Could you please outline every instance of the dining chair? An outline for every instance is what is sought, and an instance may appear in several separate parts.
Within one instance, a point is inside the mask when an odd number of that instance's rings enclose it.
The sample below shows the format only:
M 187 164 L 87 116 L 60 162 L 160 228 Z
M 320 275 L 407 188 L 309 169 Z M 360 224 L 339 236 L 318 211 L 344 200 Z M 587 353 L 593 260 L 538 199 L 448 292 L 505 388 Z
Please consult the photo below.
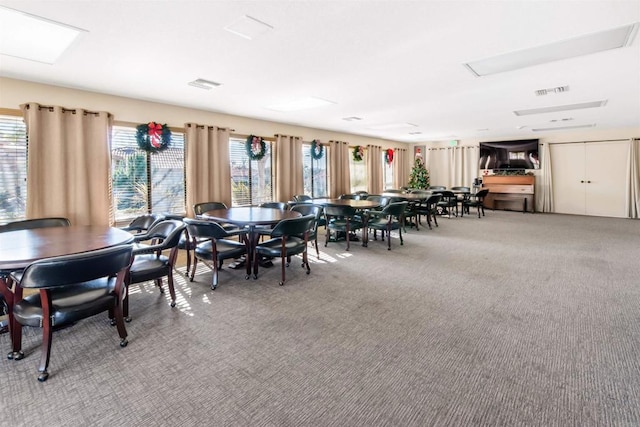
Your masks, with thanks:
M 200 220 L 185 218 L 184 221 L 188 230 L 190 235 L 198 242 L 194 249 L 194 264 L 191 272 L 190 281 L 193 282 L 198 260 L 210 261 L 212 264 L 213 275 L 211 289 L 214 290 L 218 287 L 218 273 L 222 266 L 224 260 L 229 259 L 235 259 L 247 254 L 247 241 L 241 242 L 228 239 L 229 237 L 242 235 L 246 236 L 242 230 L 232 231 L 227 231 L 219 223 L 212 221 Z M 247 277 L 250 271 L 247 267 Z M 248 266 L 251 261 L 246 261 Z
M 439 191 L 446 190 L 446 186 L 429 186 L 428 189 L 430 191 Z
M 462 213 L 461 217 L 464 215 L 464 211 L 470 212 L 470 207 L 476 207 L 478 212 L 478 218 L 481 218 L 480 213 L 482 210 L 482 216 L 485 216 L 484 204 L 484 200 L 489 192 L 489 189 L 479 190 L 476 194 L 472 194 L 468 199 L 463 202 Z
M 432 218 L 436 227 L 438 227 L 437 218 L 437 210 L 438 204 L 442 198 L 442 194 L 433 194 L 423 201 L 419 205 L 416 210 L 418 214 L 418 219 L 419 221 L 421 216 L 426 217 L 427 223 L 430 230 L 432 229 L 431 220 Z
M 312 201 L 312 197 L 308 195 L 302 194 L 298 194 L 300 195 L 294 195 L 293 197 L 293 201 L 298 202 Z
M 287 210 L 288 206 L 286 202 L 264 202 L 259 205 L 259 207 L 270 208 L 278 209 L 283 210 Z
M 253 257 L 254 279 L 257 279 L 258 275 L 259 258 L 264 257 L 281 258 L 281 279 L 278 285 L 283 286 L 286 278 L 285 267 L 289 266 L 292 256 L 302 254 L 302 268 L 306 267 L 306 274 L 310 274 L 310 268 L 308 260 L 308 249 L 309 234 L 316 219 L 315 215 L 311 214 L 305 216 L 281 220 L 275 226 L 268 234 L 269 239 L 257 245 L 254 252 Z
M 150 228 L 156 223 L 164 219 L 164 216 L 159 214 L 145 214 L 137 217 L 132 220 L 128 225 L 124 227 L 120 227 L 122 230 L 137 233 L 141 233 L 148 230 Z
M 323 218 L 323 210 L 322 206 L 307 203 L 296 205 L 291 207 L 290 210 L 298 212 L 303 216 L 310 215 L 314 215 L 315 219 L 313 226 L 309 233 L 308 238 L 309 242 L 313 241 L 317 254 L 317 258 L 320 259 L 317 237 L 318 237 L 318 226 L 321 225 L 320 222 Z
M 27 296 L 13 305 L 12 309 L 15 320 L 22 326 L 39 327 L 43 329 L 41 354 L 38 380 L 42 382 L 47 380 L 54 328 L 59 328 L 98 314 L 107 311 L 112 325 L 116 325 L 120 340 L 120 347 L 128 345 L 127 334 L 123 318 L 122 304 L 125 293 L 124 279 L 132 258 L 132 245 L 121 245 L 114 247 L 69 255 L 47 258 L 33 262 L 19 274 L 13 273 L 13 279 L 21 288 L 40 291 Z M 21 355 L 14 359 L 22 359 Z
M 162 284 L 162 278 L 166 276 L 171 298 L 170 307 L 176 307 L 176 297 L 173 278 L 173 272 L 178 250 L 178 244 L 186 226 L 183 221 L 166 219 L 159 222 L 146 232 L 135 236 L 133 254 L 134 258 L 126 276 L 126 293 L 123 308 L 126 322 L 132 321 L 129 315 L 129 287 L 133 284 L 154 280 L 161 293 L 165 293 Z
M 346 250 L 349 251 L 350 247 L 350 234 L 358 229 L 362 229 L 364 225 L 362 221 L 356 216 L 357 210 L 350 206 L 337 206 L 327 205 L 324 209 L 327 226 L 325 245 L 326 248 L 331 238 L 332 231 L 335 234 L 334 241 L 338 241 L 339 233 L 344 233 L 347 243 Z
M 447 190 L 438 191 L 440 195 L 441 193 L 442 198 L 437 206 L 441 208 L 442 210 L 447 212 L 449 218 L 451 218 L 452 211 L 455 209 L 455 216 L 458 217 L 458 200 L 456 195 L 451 191 Z
M 402 202 L 391 203 L 387 205 L 380 211 L 370 211 L 367 224 L 367 228 L 374 230 L 374 240 L 378 240 L 375 231 L 380 230 L 383 242 L 385 239 L 385 233 L 386 231 L 388 246 L 388 250 L 391 250 L 391 230 L 398 230 L 399 234 L 400 244 L 403 245 L 402 228 L 402 222 L 403 216 L 408 204 L 407 200 Z
M 0 232 L 6 232 L 41 228 L 65 226 L 70 226 L 70 222 L 67 218 L 61 217 L 46 217 L 42 218 L 39 218 L 14 221 L 0 226 Z

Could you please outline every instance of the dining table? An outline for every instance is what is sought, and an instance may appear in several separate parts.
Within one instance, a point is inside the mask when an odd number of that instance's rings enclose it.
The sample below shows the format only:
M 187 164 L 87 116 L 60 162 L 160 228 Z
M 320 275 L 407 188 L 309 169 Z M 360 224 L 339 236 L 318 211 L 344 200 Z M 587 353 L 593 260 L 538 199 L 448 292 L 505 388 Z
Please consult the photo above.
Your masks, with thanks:
M 256 247 L 260 238 L 259 227 L 270 227 L 285 219 L 296 218 L 302 216 L 299 212 L 295 211 L 264 207 L 254 206 L 241 206 L 224 209 L 217 209 L 204 212 L 198 216 L 199 219 L 208 220 L 236 225 L 238 227 L 247 229 L 247 259 L 245 260 L 246 268 L 246 279 L 249 279 L 253 272 L 256 278 L 257 273 L 252 271 L 252 261 Z
M 37 260 L 53 257 L 74 254 L 116 246 L 133 242 L 134 236 L 130 233 L 115 227 L 93 225 L 79 226 L 51 227 L 12 231 L 0 233 L 0 290 L 9 307 L 9 329 L 12 346 L 12 351 L 8 354 L 7 358 L 18 360 L 24 356 L 21 350 L 21 326 L 13 317 L 12 308 L 14 304 L 22 299 L 22 288 L 17 284 L 12 284 L 8 273 L 21 270 Z
M 349 206 L 361 211 L 365 211 L 368 209 L 374 209 L 380 207 L 380 201 L 363 199 L 362 200 L 346 199 L 319 198 L 308 201 L 311 203 L 326 206 Z M 362 221 L 363 225 L 362 230 L 362 246 L 367 247 L 368 245 L 368 215 L 362 215 Z

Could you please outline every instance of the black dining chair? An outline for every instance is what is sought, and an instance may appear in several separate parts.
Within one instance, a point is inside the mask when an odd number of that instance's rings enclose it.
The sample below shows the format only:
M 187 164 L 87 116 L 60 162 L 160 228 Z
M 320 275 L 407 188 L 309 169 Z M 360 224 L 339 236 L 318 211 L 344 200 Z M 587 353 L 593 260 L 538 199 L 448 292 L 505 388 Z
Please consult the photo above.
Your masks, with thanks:
M 259 205 L 259 207 L 270 208 L 278 209 L 283 210 L 287 210 L 289 205 L 285 202 L 264 202 Z
M 406 201 L 387 204 L 381 211 L 370 211 L 368 220 L 367 227 L 374 230 L 374 240 L 378 240 L 375 231 L 380 230 L 383 242 L 385 239 L 385 233 L 386 233 L 388 245 L 388 250 L 391 250 L 391 230 L 398 230 L 399 234 L 400 244 L 403 245 L 402 228 L 402 222 L 405 211 L 409 202 Z
M 227 231 L 219 224 L 213 221 L 207 221 L 185 218 L 184 221 L 191 236 L 198 242 L 194 249 L 194 264 L 191 272 L 190 281 L 193 282 L 198 260 L 210 261 L 212 265 L 213 275 L 211 289 L 214 290 L 218 287 L 218 273 L 222 266 L 224 260 L 229 259 L 235 259 L 247 254 L 247 241 L 241 242 L 229 239 L 229 237 L 242 235 L 246 240 L 246 235 L 243 230 L 231 231 Z M 247 268 L 247 277 L 249 275 L 249 268 Z M 248 259 L 247 266 L 251 263 Z
M 54 257 L 35 261 L 18 274 L 13 273 L 13 280 L 22 288 L 40 291 L 29 295 L 14 304 L 12 309 L 15 320 L 22 326 L 39 327 L 43 328 L 42 346 L 38 380 L 42 382 L 47 380 L 54 328 L 59 328 L 85 318 L 107 311 L 112 324 L 116 325 L 120 340 L 120 347 L 125 347 L 128 343 L 122 308 L 125 291 L 124 279 L 132 258 L 132 245 L 122 245 L 109 248 L 69 255 Z M 24 354 L 14 355 L 13 359 L 21 359 Z
M 164 216 L 159 214 L 145 214 L 137 217 L 132 220 L 128 225 L 124 227 L 119 227 L 123 230 L 135 233 L 141 233 L 146 231 L 158 222 L 165 218 Z
M 292 206 L 290 210 L 298 212 L 303 216 L 308 215 L 315 215 L 315 221 L 312 228 L 309 233 L 308 240 L 314 244 L 317 254 L 317 258 L 320 259 L 317 237 L 318 237 L 318 227 L 323 219 L 324 211 L 322 206 L 306 203 Z
M 164 293 L 162 278 L 166 276 L 171 298 L 170 307 L 175 307 L 176 299 L 173 276 L 173 272 L 178 250 L 178 243 L 186 227 L 183 221 L 165 219 L 155 225 L 145 233 L 135 236 L 133 253 L 134 258 L 126 277 L 126 294 L 123 306 L 124 310 L 125 321 L 131 321 L 129 314 L 129 288 L 133 284 L 154 280 L 161 293 Z
M 484 204 L 484 200 L 489 192 L 489 189 L 479 190 L 476 194 L 473 194 L 467 199 L 463 202 L 462 213 L 462 217 L 465 211 L 470 212 L 470 207 L 476 207 L 478 214 L 478 218 L 481 218 L 480 213 L 482 210 L 482 216 L 485 216 Z
M 447 190 L 443 190 L 438 192 L 443 198 L 439 201 L 437 206 L 442 209 L 442 211 L 447 213 L 450 219 L 452 212 L 455 212 L 455 216 L 458 217 L 458 200 L 456 195 L 451 191 Z
M 331 239 L 332 232 L 334 236 L 334 241 L 337 241 L 340 234 L 344 234 L 347 242 L 346 250 L 349 251 L 350 247 L 350 234 L 358 229 L 362 229 L 364 225 L 362 221 L 356 216 L 357 210 L 350 206 L 327 205 L 324 209 L 327 226 L 325 245 L 326 248 Z
M 41 228 L 56 227 L 65 227 L 70 226 L 70 222 L 67 218 L 61 217 L 45 217 L 43 218 L 39 218 L 14 221 L 0 226 L 0 232 L 6 232 Z
M 420 203 L 416 210 L 418 214 L 418 219 L 423 216 L 426 217 L 427 222 L 429 229 L 432 229 L 431 220 L 432 218 L 436 227 L 438 227 L 437 218 L 438 213 L 437 211 L 438 203 L 442 200 L 442 195 L 438 193 L 430 196 L 425 200 Z
M 259 258 L 264 257 L 281 258 L 281 279 L 278 285 L 283 286 L 286 278 L 285 273 L 285 267 L 289 266 L 292 256 L 302 254 L 302 268 L 306 267 L 306 274 L 310 274 L 310 268 L 308 260 L 308 249 L 309 234 L 316 220 L 316 216 L 312 214 L 296 218 L 285 219 L 276 224 L 274 228 L 268 232 L 269 239 L 257 245 L 254 252 L 253 266 L 254 268 L 254 279 L 257 279 L 258 275 Z

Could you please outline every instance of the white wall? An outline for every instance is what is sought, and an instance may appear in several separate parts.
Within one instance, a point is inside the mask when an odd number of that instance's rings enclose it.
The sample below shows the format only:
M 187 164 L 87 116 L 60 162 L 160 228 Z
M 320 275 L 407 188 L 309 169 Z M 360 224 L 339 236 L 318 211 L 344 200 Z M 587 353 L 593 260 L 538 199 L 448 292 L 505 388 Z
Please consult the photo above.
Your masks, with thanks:
M 60 87 L 0 77 L 0 108 L 18 109 L 20 104 L 35 102 L 44 105 L 56 105 L 68 108 L 80 108 L 96 111 L 106 111 L 113 114 L 115 120 L 129 122 L 136 124 L 152 121 L 165 123 L 169 126 L 182 128 L 187 122 L 231 128 L 238 134 L 254 134 L 266 137 L 282 134 L 302 137 L 306 141 L 317 139 L 324 143 L 333 140 L 345 141 L 353 145 L 362 145 L 373 144 L 382 146 L 382 148 L 409 147 L 406 143 L 304 127 L 211 112 L 178 106 Z

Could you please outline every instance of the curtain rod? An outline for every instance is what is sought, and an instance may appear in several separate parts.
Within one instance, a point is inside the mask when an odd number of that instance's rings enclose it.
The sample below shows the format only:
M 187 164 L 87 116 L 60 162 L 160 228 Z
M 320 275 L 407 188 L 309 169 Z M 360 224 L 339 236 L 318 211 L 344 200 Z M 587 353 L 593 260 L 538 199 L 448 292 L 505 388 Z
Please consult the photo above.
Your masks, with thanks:
M 629 138 L 625 139 L 621 139 L 601 140 L 594 140 L 586 141 L 588 140 L 577 141 L 555 142 L 542 142 L 539 144 L 543 145 L 546 143 L 546 144 L 555 145 L 567 144 L 584 143 L 588 143 L 609 142 L 622 142 L 629 141 L 633 139 L 638 141 L 638 138 Z
M 230 132 L 235 132 L 235 129 L 220 127 L 215 126 L 211 125 L 204 125 L 189 123 L 187 123 L 186 126 L 189 127 L 195 126 L 197 128 L 204 129 L 205 127 L 209 129 L 215 128 L 216 127 L 220 130 L 227 130 Z
M 54 106 L 46 106 L 38 105 L 38 110 L 42 110 L 45 109 L 50 111 L 48 112 L 54 112 L 56 107 Z M 61 108 L 63 113 L 68 112 L 75 114 L 77 113 L 77 109 L 69 109 L 62 107 L 58 107 Z M 86 115 L 93 115 L 97 116 L 101 113 L 99 112 L 90 111 L 86 110 L 83 110 L 83 114 Z M 30 104 L 26 104 L 25 107 L 27 109 L 31 109 Z M 106 112 L 106 114 L 110 117 L 112 116 L 111 113 Z

